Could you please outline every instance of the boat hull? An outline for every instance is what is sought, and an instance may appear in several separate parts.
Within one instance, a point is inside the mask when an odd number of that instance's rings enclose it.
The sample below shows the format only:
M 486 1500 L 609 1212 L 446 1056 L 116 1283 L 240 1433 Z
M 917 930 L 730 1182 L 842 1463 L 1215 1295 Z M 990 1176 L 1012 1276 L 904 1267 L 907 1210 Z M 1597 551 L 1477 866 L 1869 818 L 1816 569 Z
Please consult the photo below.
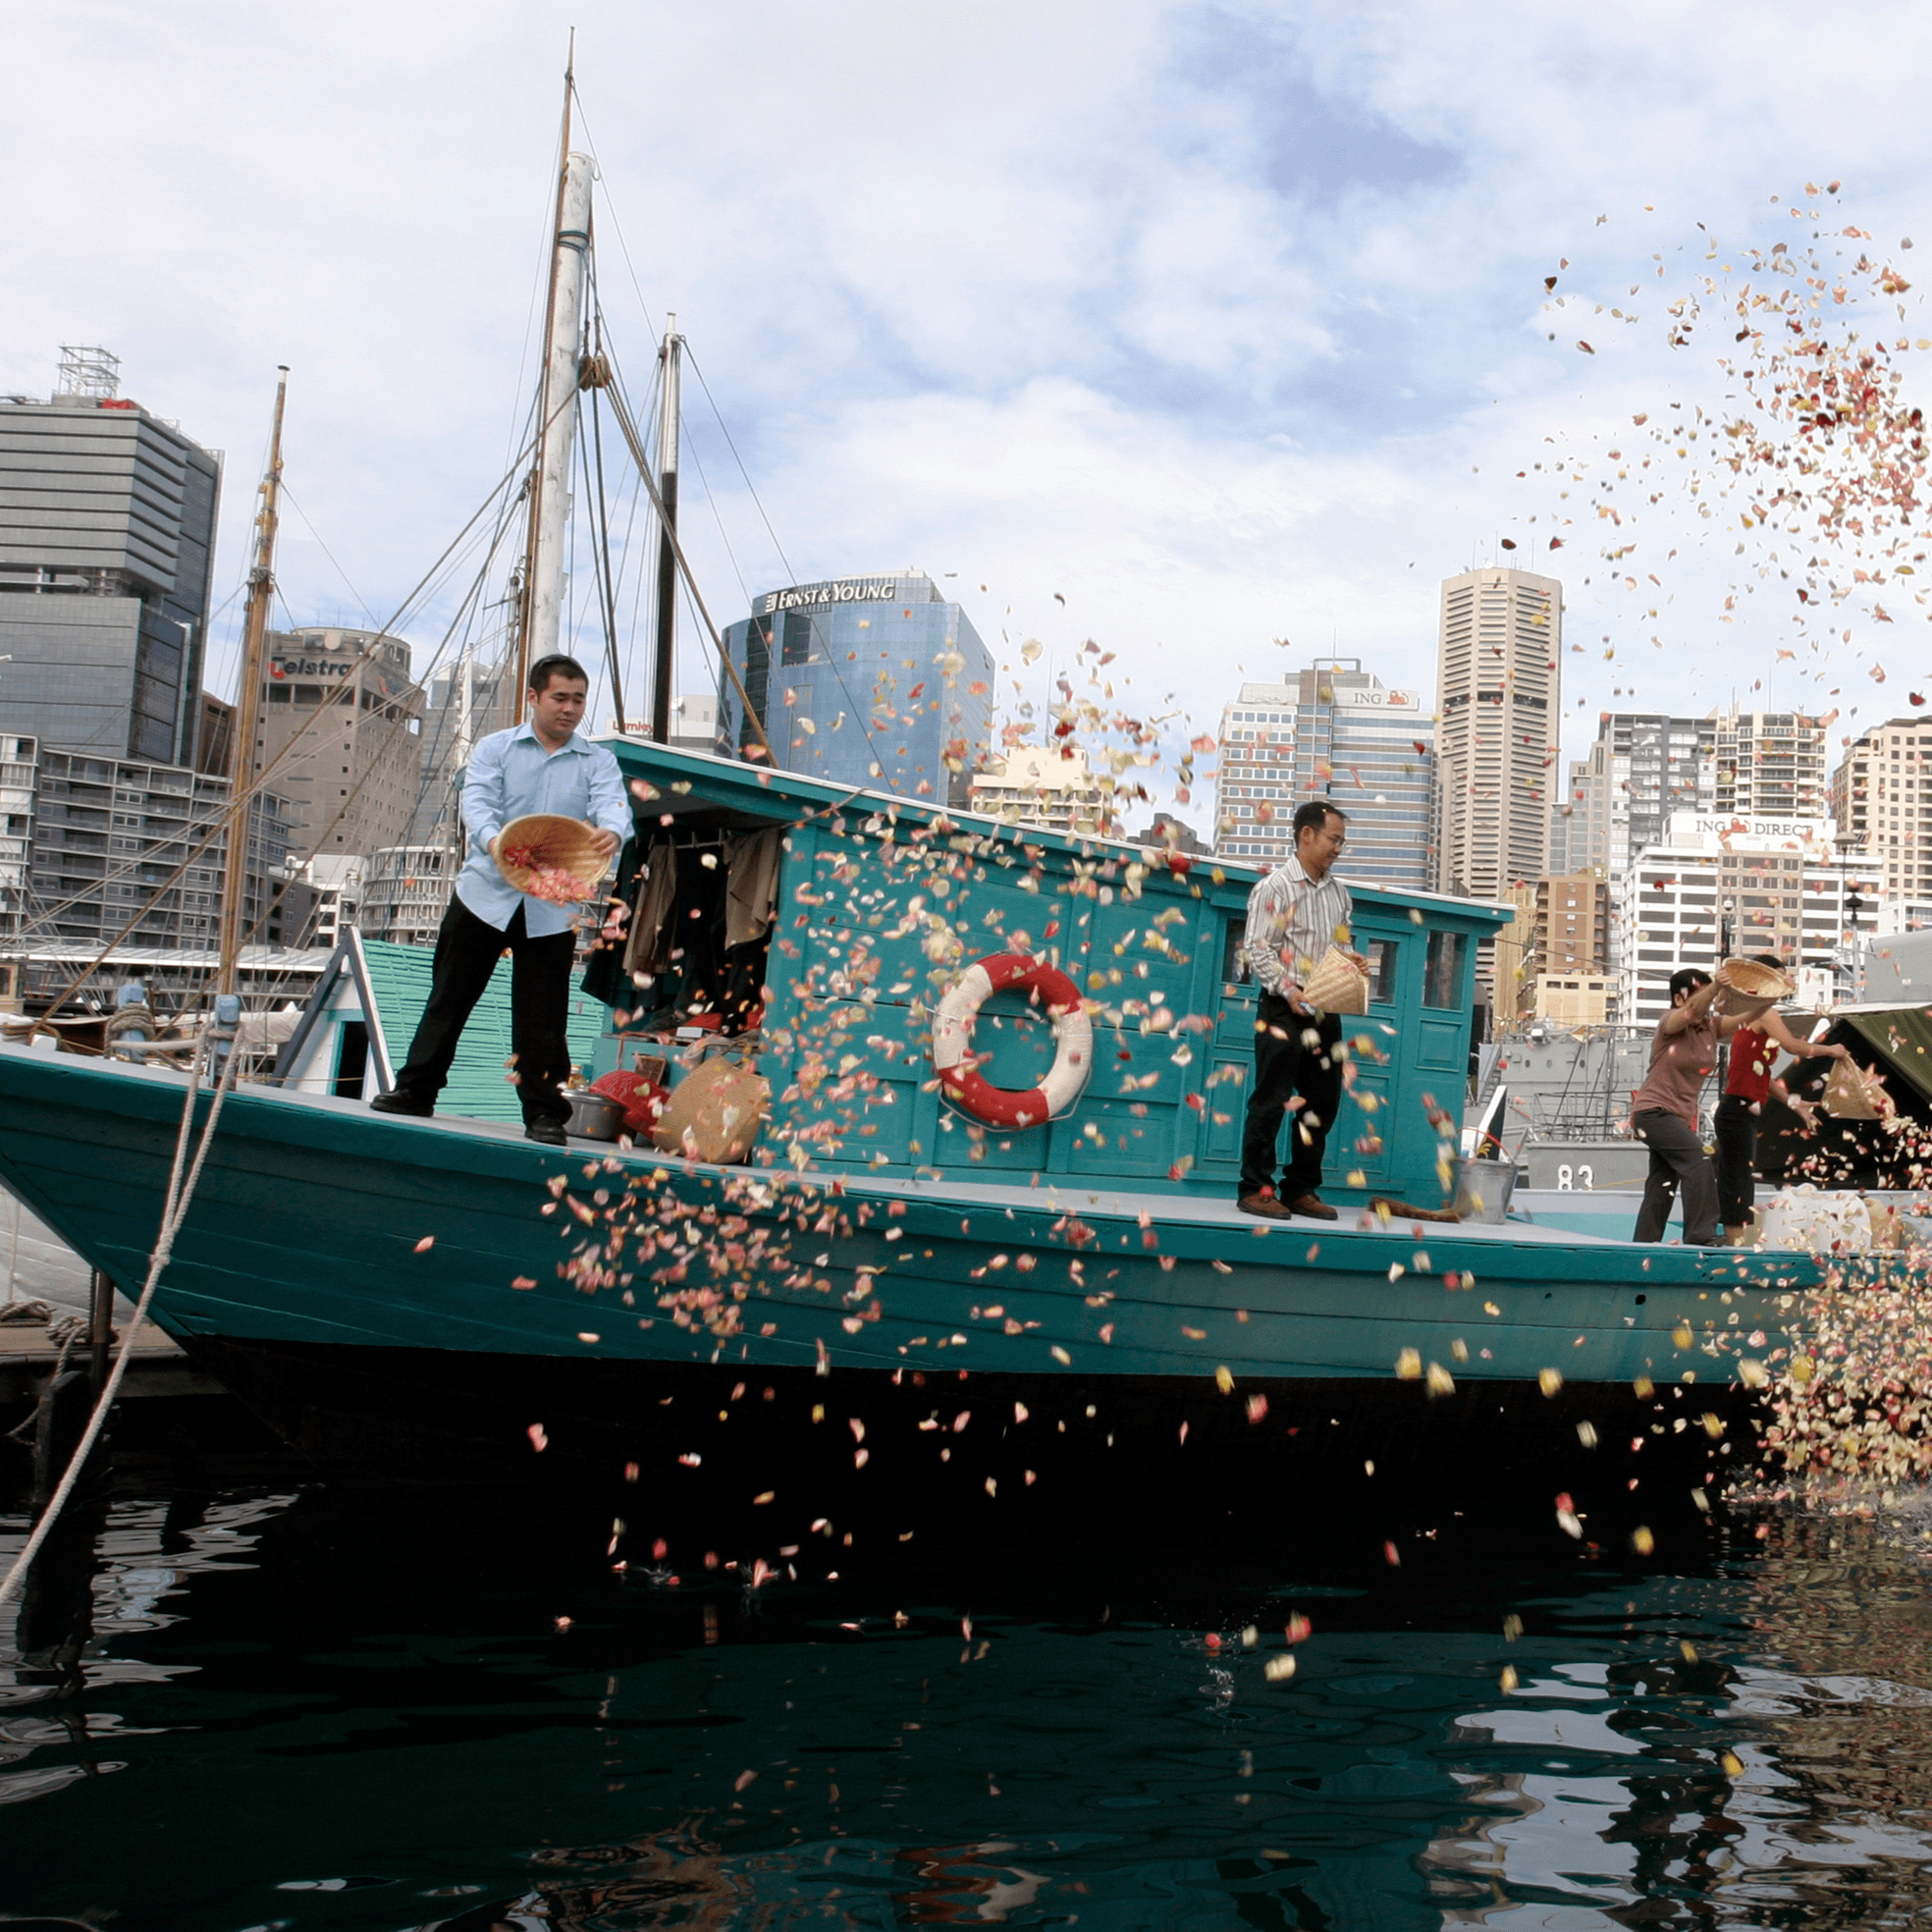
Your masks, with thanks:
M 230 1098 L 154 1313 L 200 1365 L 321 1465 L 405 1476 L 643 1463 L 669 1482 L 695 1469 L 765 1483 L 752 1438 L 828 1447 L 824 1481 L 903 1461 L 974 1411 L 948 1476 L 1029 1487 L 1013 1403 L 1053 1417 L 1051 1449 L 1084 1483 L 1113 1483 L 1129 1459 L 1191 1458 L 1233 1446 L 1267 1479 L 1303 1465 L 1544 1475 L 1588 1422 L 1600 1445 L 1632 1424 L 1655 1461 L 1687 1416 L 1732 1413 L 1745 1362 L 1774 1357 L 1797 1291 L 1815 1277 L 1806 1258 L 1623 1246 L 1533 1230 L 1255 1222 L 1221 1205 L 926 1180 L 824 1181 L 624 1156 L 592 1143 L 552 1151 L 489 1124 L 387 1118 L 347 1102 L 243 1088 Z M 179 1075 L 0 1048 L 0 1175 L 93 1264 L 139 1292 L 186 1088 Z M 880 1455 L 855 1392 L 905 1419 L 906 1454 Z M 996 1410 L 1012 1453 L 993 1469 L 973 1431 Z M 1089 1465 L 1058 1439 L 1063 1420 L 1099 1460 Z

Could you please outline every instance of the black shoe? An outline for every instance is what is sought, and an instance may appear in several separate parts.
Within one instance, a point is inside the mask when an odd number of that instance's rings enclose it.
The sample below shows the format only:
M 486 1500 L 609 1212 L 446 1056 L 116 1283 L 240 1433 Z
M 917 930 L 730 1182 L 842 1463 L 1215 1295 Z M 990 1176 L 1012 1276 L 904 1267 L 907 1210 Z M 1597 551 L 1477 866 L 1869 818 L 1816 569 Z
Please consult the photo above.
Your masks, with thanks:
M 553 1146 L 567 1146 L 567 1137 L 564 1124 L 553 1120 L 536 1120 L 525 1123 L 525 1139 Z
M 392 1090 L 373 1097 L 368 1103 L 372 1110 L 384 1113 L 413 1117 L 431 1117 L 434 1111 L 433 1103 L 426 1103 L 398 1090 Z

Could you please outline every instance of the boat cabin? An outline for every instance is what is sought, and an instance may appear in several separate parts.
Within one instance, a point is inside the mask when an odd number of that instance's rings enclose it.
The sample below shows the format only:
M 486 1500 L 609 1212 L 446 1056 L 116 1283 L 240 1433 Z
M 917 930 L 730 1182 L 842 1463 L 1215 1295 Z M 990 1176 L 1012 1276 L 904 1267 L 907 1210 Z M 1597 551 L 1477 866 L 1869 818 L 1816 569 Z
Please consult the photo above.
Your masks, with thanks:
M 351 926 L 346 930 L 276 1060 L 270 1079 L 287 1090 L 362 1100 L 390 1090 L 430 996 L 433 963 L 432 948 L 366 939 Z M 521 1118 L 515 1090 L 505 1077 L 511 1054 L 510 973 L 500 965 L 467 1025 L 439 1104 L 442 1112 L 465 1118 L 510 1122 Z M 605 1009 L 587 994 L 573 993 L 565 1028 L 573 1061 L 588 1062 L 603 1030 Z
M 627 738 L 607 739 L 637 800 L 638 835 L 624 851 L 617 890 L 623 903 L 583 982 L 611 1010 L 588 1071 L 594 1076 L 642 1060 L 742 1050 L 772 1087 L 768 1120 L 754 1161 L 823 1170 L 1135 1188 L 1150 1194 L 1231 1195 L 1237 1184 L 1258 1000 L 1239 952 L 1257 868 L 1056 832 Z M 1436 1206 L 1466 1088 L 1476 947 L 1511 916 L 1504 907 L 1353 882 L 1356 946 L 1371 961 L 1369 1012 L 1344 1020 L 1351 1085 L 1328 1150 L 1326 1192 L 1340 1203 L 1384 1195 Z M 1086 998 L 1093 1028 L 1092 1075 L 1060 1117 L 1011 1127 L 975 1118 L 941 1091 L 931 1053 L 938 1004 L 976 960 L 1024 954 L 1061 968 Z M 1039 1087 L 1055 1058 L 1054 1027 L 1044 1006 L 1015 990 L 994 993 L 979 1011 L 971 1046 L 989 1083 L 1016 1093 Z

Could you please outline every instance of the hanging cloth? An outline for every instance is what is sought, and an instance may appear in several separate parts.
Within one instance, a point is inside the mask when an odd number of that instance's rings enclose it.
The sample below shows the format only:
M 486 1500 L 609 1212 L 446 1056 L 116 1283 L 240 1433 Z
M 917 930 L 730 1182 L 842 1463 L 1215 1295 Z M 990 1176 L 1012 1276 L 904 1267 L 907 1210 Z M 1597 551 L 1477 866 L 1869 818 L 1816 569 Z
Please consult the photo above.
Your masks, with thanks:
M 724 942 L 727 949 L 764 938 L 775 919 L 784 827 L 775 827 L 725 838 L 724 855 L 727 873 Z
M 676 892 L 677 874 L 675 848 L 670 839 L 661 839 L 651 848 L 637 899 L 624 959 L 625 973 L 655 973 L 661 970 L 671 943 L 668 936 Z

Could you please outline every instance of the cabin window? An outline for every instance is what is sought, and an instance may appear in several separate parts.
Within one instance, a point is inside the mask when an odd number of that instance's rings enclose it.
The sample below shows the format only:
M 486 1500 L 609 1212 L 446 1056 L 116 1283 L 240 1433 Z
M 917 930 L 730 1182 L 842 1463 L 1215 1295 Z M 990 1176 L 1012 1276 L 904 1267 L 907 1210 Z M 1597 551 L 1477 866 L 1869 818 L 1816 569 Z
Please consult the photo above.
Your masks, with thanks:
M 1366 953 L 1369 963 L 1370 1000 L 1377 1003 L 1394 1003 L 1397 997 L 1397 967 L 1400 941 L 1389 939 L 1371 939 L 1367 942 Z
M 1454 1009 L 1460 1005 L 1468 936 L 1444 931 L 1436 931 L 1429 934 L 1425 958 L 1422 1004 L 1429 1008 Z
M 1221 975 L 1224 982 L 1235 984 L 1249 984 L 1251 976 L 1243 948 L 1246 929 L 1245 917 L 1228 920 L 1225 924 Z

